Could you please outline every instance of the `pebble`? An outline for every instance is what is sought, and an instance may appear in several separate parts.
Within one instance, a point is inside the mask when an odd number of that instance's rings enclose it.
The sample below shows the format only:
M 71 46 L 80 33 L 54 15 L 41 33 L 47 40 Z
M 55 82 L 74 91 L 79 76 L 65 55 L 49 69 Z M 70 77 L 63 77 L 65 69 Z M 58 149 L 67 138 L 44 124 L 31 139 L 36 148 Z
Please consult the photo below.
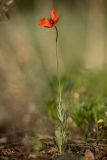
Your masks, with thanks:
M 94 154 L 89 150 L 87 149 L 84 156 L 83 160 L 95 160 Z

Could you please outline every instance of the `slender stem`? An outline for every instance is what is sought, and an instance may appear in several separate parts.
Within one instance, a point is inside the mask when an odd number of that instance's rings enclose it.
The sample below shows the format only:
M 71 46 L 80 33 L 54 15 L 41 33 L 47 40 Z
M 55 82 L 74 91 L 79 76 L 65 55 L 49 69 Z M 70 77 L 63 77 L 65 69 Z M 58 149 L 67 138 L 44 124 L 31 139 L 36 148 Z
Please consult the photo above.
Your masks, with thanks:
M 59 82 L 59 67 L 58 54 L 57 48 L 58 38 L 58 30 L 56 26 L 55 25 L 56 37 L 56 55 L 57 67 L 57 73 L 58 75 L 57 76 Z
M 62 97 L 61 92 L 61 86 L 60 73 L 59 63 L 58 54 L 57 48 L 58 38 L 58 30 L 56 26 L 55 25 L 56 35 L 56 54 L 57 68 L 57 72 L 58 86 L 58 99 L 59 97 L 58 103 L 60 106 L 61 102 L 61 95 Z
M 65 129 L 65 125 L 64 127 L 65 123 L 65 118 L 64 120 L 65 116 L 64 118 L 65 114 L 62 106 L 62 88 L 61 84 L 60 71 L 60 62 L 59 64 L 60 60 L 59 62 L 58 49 L 57 45 L 58 41 L 58 30 L 56 26 L 55 25 L 56 37 L 56 56 L 57 68 L 57 72 L 58 88 L 58 99 L 57 110 L 57 114 L 59 122 L 60 122 L 56 131 L 59 133 L 57 134 L 56 135 L 56 140 L 58 148 L 60 153 L 62 153 L 64 149 L 64 141 L 66 132 Z

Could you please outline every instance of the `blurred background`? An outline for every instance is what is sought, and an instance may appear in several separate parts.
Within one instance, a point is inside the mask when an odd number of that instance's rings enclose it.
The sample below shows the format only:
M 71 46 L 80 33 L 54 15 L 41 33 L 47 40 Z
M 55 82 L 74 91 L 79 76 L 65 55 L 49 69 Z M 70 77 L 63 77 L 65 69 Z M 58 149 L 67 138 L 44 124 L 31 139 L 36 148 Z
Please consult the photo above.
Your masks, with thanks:
M 40 28 L 38 25 L 38 20 L 43 17 L 50 17 L 50 12 L 52 8 L 56 9 L 60 18 L 60 19 L 57 25 L 59 34 L 58 43 L 58 50 L 60 65 L 60 73 L 63 78 L 65 83 L 69 84 L 67 90 L 69 90 L 68 100 L 68 104 L 70 109 L 73 107 L 72 102 L 72 94 L 78 98 L 79 94 L 86 93 L 92 96 L 95 101 L 107 95 L 107 75 L 106 71 L 107 65 L 107 24 L 107 1 L 105 0 L 64 0 L 15 0 L 9 13 L 11 18 L 0 21 L 0 125 L 2 129 L 6 130 L 6 132 L 21 130 L 28 132 L 32 131 L 41 134 L 53 133 L 51 125 L 54 128 L 53 122 L 49 116 L 50 103 L 46 103 L 48 99 L 52 98 L 56 82 L 57 72 L 55 50 L 55 29 Z

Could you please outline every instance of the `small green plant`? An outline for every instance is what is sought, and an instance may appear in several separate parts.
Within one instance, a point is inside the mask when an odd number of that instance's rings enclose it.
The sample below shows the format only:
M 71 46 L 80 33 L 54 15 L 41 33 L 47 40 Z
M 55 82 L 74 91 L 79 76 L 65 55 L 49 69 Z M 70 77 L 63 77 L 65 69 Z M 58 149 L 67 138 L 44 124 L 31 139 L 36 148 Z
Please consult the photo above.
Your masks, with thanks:
M 42 143 L 39 138 L 35 137 L 32 137 L 30 140 L 30 142 L 33 148 L 35 148 L 37 150 L 41 148 L 42 148 Z
M 83 137 L 87 137 L 88 135 L 91 131 L 94 126 L 95 122 L 93 109 L 95 104 L 91 97 L 87 95 L 88 96 L 86 96 L 81 100 L 77 100 L 79 101 L 75 102 L 74 106 L 74 110 L 72 114 L 73 119 L 75 122 L 77 126 L 78 128 L 79 126 L 80 131 L 80 135 L 81 133 Z
M 70 128 L 68 122 L 68 117 L 70 117 L 70 112 L 68 112 L 70 108 L 67 106 L 71 106 L 69 104 L 69 99 L 68 99 L 70 91 L 71 91 L 72 85 L 67 76 L 62 76 L 61 78 L 60 76 L 61 90 L 61 98 L 59 101 L 58 91 L 58 87 L 57 78 L 55 77 L 52 78 L 51 83 L 51 91 L 52 95 L 48 95 L 50 96 L 46 97 L 45 102 L 48 112 L 49 117 L 54 121 L 55 127 L 55 138 L 57 149 L 60 151 L 58 152 L 63 152 L 66 146 L 65 146 L 67 138 L 68 133 L 69 135 Z
M 64 147 L 67 131 L 67 120 L 66 122 L 67 118 L 66 111 L 64 107 L 60 104 L 58 104 L 57 109 L 57 114 L 59 123 L 58 121 L 55 132 L 55 137 L 57 146 L 60 153 L 62 153 L 64 151 Z
M 81 135 L 86 138 L 88 137 L 95 138 L 97 139 L 102 137 L 102 136 L 101 129 L 104 134 L 105 123 L 103 124 L 104 123 L 99 123 L 100 121 L 98 120 L 103 120 L 103 122 L 106 122 L 106 115 L 105 117 L 106 109 L 106 101 L 105 97 L 102 101 L 96 100 L 95 101 L 95 97 L 86 94 L 86 95 L 81 98 L 83 99 L 77 100 L 79 101 L 75 103 L 74 107 L 74 111 L 72 113 L 72 117 L 75 122 L 80 130 Z

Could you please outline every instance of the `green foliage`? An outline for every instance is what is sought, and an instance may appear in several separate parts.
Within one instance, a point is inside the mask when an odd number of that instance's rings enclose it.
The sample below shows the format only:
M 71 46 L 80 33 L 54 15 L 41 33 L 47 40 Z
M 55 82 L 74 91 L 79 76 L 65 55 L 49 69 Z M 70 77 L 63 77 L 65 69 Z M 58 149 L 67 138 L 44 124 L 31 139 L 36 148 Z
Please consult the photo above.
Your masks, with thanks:
M 98 131 L 97 126 L 98 128 L 97 123 L 97 121 L 100 119 L 104 119 L 106 118 L 105 113 L 106 111 L 105 98 L 101 101 L 103 102 L 95 101 L 95 100 L 92 96 L 86 95 L 85 95 L 80 102 L 76 103 L 74 111 L 72 114 L 73 119 L 77 125 L 80 129 L 80 131 L 82 135 L 83 136 L 87 137 L 91 135 L 93 131 L 94 128 L 96 132 L 96 139 L 97 137 L 97 133 Z
M 59 152 L 62 153 L 64 150 L 64 145 L 66 134 L 66 132 L 62 129 L 63 128 L 59 126 L 59 127 L 56 128 L 55 133 L 55 139 L 57 147 Z
M 64 105 L 59 104 L 57 107 L 57 111 L 58 121 L 56 126 L 55 135 L 56 142 L 58 149 L 60 153 L 64 152 L 65 145 L 64 147 L 65 144 L 65 140 L 67 135 L 68 128 L 67 127 L 67 111 Z
M 49 97 L 48 98 L 46 102 L 47 107 L 48 105 L 48 112 L 50 117 L 54 120 L 55 124 L 55 138 L 57 147 L 59 152 L 62 153 L 64 151 L 64 147 L 67 131 L 68 130 L 67 125 L 67 118 L 68 114 L 65 98 L 68 91 L 69 93 L 69 90 L 71 86 L 71 85 L 66 77 L 61 77 L 60 82 L 60 87 L 59 89 L 59 84 L 57 83 L 57 79 L 54 77 L 53 81 L 51 81 L 51 84 L 53 92 L 52 91 L 53 95 Z
M 42 147 L 42 143 L 39 138 L 35 137 L 32 137 L 30 141 L 33 148 L 38 149 L 40 149 Z
M 45 104 L 47 108 L 49 117 L 53 119 L 53 120 L 57 120 L 59 119 L 57 114 L 58 112 L 58 107 L 57 109 L 58 103 L 58 93 L 57 95 L 58 91 L 58 86 L 57 77 L 53 77 L 51 81 L 50 82 L 51 91 L 50 96 L 46 97 L 45 98 Z M 66 76 L 62 76 L 60 80 L 61 82 L 61 91 L 63 102 L 63 104 L 68 102 L 69 99 L 67 98 L 69 95 L 70 90 L 71 92 L 72 86 L 72 82 L 69 80 L 68 79 Z
M 58 99 L 57 95 L 58 87 L 57 78 L 54 77 L 52 81 L 51 82 L 51 93 L 46 102 L 47 107 L 49 116 L 54 120 L 55 124 L 55 131 L 56 143 L 59 150 L 59 152 L 63 152 L 65 147 L 67 137 L 67 133 L 76 136 L 72 133 L 74 132 L 74 134 L 76 130 L 78 130 L 77 132 L 78 136 L 81 136 L 85 138 L 89 137 L 98 139 L 101 138 L 107 138 L 107 133 L 106 135 L 107 129 L 107 95 L 107 89 L 106 84 L 107 76 L 105 71 L 93 72 L 86 70 L 82 70 L 84 71 L 77 70 L 76 72 L 72 72 L 71 76 L 66 76 L 66 75 L 61 77 L 61 83 L 62 99 L 61 103 L 58 103 Z M 71 117 L 72 122 L 70 122 L 71 128 L 68 127 L 67 117 Z M 97 123 L 101 118 L 104 122 L 104 125 L 99 127 L 98 123 Z
M 93 126 L 95 122 L 94 113 L 94 104 L 92 100 L 88 97 L 85 97 L 83 101 L 77 104 L 76 104 L 73 114 L 72 112 L 72 116 L 75 122 L 80 129 L 83 135 L 84 133 L 85 137 L 89 132 Z

